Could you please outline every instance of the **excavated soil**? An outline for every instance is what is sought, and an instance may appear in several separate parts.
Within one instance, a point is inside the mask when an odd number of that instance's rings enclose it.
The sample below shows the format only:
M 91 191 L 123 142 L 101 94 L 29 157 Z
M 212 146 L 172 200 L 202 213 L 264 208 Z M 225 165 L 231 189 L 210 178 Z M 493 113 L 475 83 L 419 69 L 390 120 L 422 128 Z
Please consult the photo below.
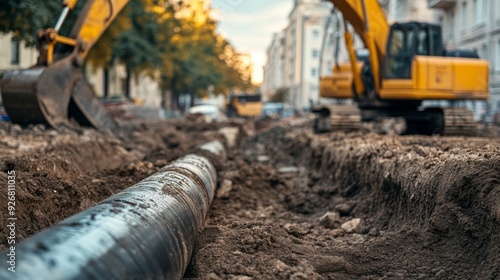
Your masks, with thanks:
M 230 155 L 230 159 L 221 173 L 221 188 L 209 214 L 206 228 L 199 238 L 194 258 L 186 275 L 188 279 L 497 279 L 500 275 L 500 143 L 498 139 L 479 138 L 404 136 L 384 136 L 358 133 L 346 134 L 312 135 L 310 129 L 284 123 L 264 132 L 246 142 Z
M 199 234 L 194 254 L 184 279 L 498 279 L 500 275 L 500 140 L 496 137 L 475 138 L 380 135 L 371 133 L 334 133 L 323 135 L 312 135 L 309 120 L 292 118 L 282 121 L 257 124 L 257 133 L 250 123 L 228 123 L 206 124 L 196 119 L 161 122 L 136 121 L 123 123 L 120 135 L 112 136 L 85 129 L 77 132 L 47 130 L 39 126 L 25 128 L 0 122 L 0 186 L 7 187 L 7 171 L 15 170 L 16 176 L 16 209 L 18 241 L 58 222 L 141 180 L 176 158 L 196 150 L 202 144 L 214 139 L 222 140 L 228 147 L 227 160 L 215 162 L 219 177 L 217 194 L 208 215 L 205 227 Z M 5 225 L 0 226 L 0 250 L 6 247 Z M 235 139 L 224 137 L 228 126 L 240 132 Z M 0 207 L 6 209 L 8 195 L 0 195 Z M 1 210 L 3 224 L 7 213 Z

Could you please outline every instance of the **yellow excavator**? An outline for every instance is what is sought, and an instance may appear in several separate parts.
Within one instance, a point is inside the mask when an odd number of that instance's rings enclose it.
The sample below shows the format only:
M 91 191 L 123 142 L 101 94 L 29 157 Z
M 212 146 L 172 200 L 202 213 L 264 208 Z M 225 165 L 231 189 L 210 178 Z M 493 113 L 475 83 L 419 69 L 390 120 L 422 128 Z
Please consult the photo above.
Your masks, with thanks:
M 230 94 L 228 100 L 226 108 L 227 113 L 228 117 L 232 118 L 236 117 L 245 118 L 256 118 L 261 116 L 263 109 L 264 103 L 263 103 L 261 94 L 257 93 L 253 94 L 248 94 L 245 93 L 241 94 Z
M 475 125 L 472 112 L 466 108 L 455 107 L 445 108 L 440 107 L 422 108 L 422 102 L 426 100 L 443 100 L 452 101 L 475 100 L 486 100 L 489 96 L 489 68 L 487 60 L 480 59 L 473 53 L 465 51 L 447 51 L 443 45 L 441 26 L 422 22 L 410 22 L 389 24 L 382 9 L 377 0 L 329 0 L 342 15 L 344 22 L 344 38 L 350 63 L 334 65 L 332 76 L 322 78 L 320 82 L 320 96 L 325 98 L 344 99 L 353 99 L 358 107 L 354 109 L 327 105 L 315 107 L 313 111 L 317 114 L 313 129 L 319 133 L 345 126 L 354 126 L 357 121 L 372 121 L 380 117 L 399 117 L 406 119 L 407 133 L 453 135 L 475 135 Z M 369 53 L 368 59 L 364 61 L 357 59 L 354 46 L 352 29 L 358 36 Z
M 128 0 L 87 0 L 69 36 L 61 36 L 58 32 L 70 10 L 75 7 L 77 0 L 63 0 L 64 9 L 55 27 L 41 31 L 37 34 L 39 55 L 36 65 L 28 69 L 9 71 L 4 74 L 0 85 L 4 107 L 12 122 L 23 125 L 32 124 L 43 124 L 55 128 L 64 127 L 74 127 L 75 122 L 83 126 L 90 126 L 102 130 L 116 130 L 116 123 L 107 113 L 96 97 L 92 89 L 84 77 L 82 69 L 84 60 L 90 50 L 117 15 L 128 2 Z

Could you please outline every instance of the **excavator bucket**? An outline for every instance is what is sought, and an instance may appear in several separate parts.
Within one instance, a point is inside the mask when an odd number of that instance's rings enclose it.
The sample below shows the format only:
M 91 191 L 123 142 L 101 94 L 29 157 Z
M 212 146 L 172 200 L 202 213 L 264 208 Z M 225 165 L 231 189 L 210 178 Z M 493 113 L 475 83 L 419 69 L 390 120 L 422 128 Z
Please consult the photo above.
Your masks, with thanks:
M 96 97 L 84 76 L 80 66 L 75 65 L 75 56 L 71 55 L 47 67 L 36 67 L 24 70 L 7 71 L 4 75 L 0 85 L 4 107 L 12 122 L 22 125 L 35 124 L 43 124 L 57 129 L 62 126 L 73 127 L 75 122 L 83 126 L 89 126 L 101 130 L 115 130 L 117 126 L 115 122 L 107 113 Z

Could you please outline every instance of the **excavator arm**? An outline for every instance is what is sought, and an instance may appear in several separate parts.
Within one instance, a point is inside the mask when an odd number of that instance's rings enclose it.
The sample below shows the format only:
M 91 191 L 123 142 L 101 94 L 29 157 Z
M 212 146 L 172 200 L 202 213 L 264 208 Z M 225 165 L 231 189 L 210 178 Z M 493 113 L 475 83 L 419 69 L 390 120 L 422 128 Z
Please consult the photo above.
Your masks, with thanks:
M 77 38 L 84 45 L 84 49 L 81 55 L 86 56 L 88 52 L 94 45 L 118 14 L 129 1 L 130 0 L 95 0 L 91 1 L 87 0 L 87 3 L 81 12 L 79 17 L 73 28 L 70 37 L 73 38 Z
M 380 87 L 381 74 L 380 72 L 382 61 L 385 56 L 386 48 L 386 43 L 390 29 L 384 13 L 377 0 L 329 0 L 343 15 L 346 30 L 345 35 L 345 41 L 348 52 L 354 79 L 355 90 L 358 95 L 363 91 L 363 85 L 361 79 L 360 71 L 357 64 L 354 46 L 353 37 L 348 28 L 346 23 L 352 26 L 357 35 L 358 35 L 369 52 L 371 69 L 373 76 L 375 91 L 379 91 Z
M 64 0 L 63 4 L 65 7 L 61 16 L 55 27 L 40 31 L 38 37 L 39 58 L 36 65 L 26 70 L 17 70 L 6 72 L 1 83 L 2 98 L 4 107 L 12 122 L 24 125 L 41 123 L 56 128 L 63 126 L 72 127 L 74 121 L 84 126 L 90 126 L 103 130 L 114 130 L 116 126 L 114 120 L 110 117 L 97 99 L 92 89 L 84 77 L 82 69 L 84 59 L 90 50 L 122 9 L 127 4 L 129 0 L 88 0 L 81 11 L 69 37 L 59 35 L 58 31 L 69 11 L 75 7 L 77 0 Z M 57 44 L 65 45 L 60 52 L 54 52 Z

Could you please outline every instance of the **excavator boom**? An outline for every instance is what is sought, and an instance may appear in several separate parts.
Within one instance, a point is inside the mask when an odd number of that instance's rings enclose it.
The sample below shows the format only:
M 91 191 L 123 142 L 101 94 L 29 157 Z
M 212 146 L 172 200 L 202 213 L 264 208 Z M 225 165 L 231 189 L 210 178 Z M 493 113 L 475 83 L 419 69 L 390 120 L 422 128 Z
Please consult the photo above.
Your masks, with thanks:
M 386 43 L 390 28 L 384 13 L 377 0 L 329 0 L 335 7 L 338 10 L 342 13 L 344 20 L 348 22 L 354 29 L 356 33 L 367 47 L 369 45 L 367 33 L 369 31 L 373 34 L 372 37 L 376 50 L 381 58 L 385 56 L 386 48 Z
M 81 54 L 84 58 L 88 53 L 88 52 L 94 45 L 118 14 L 129 1 L 130 0 L 95 0 L 91 1 L 87 0 L 87 3 L 80 13 L 80 15 L 72 30 L 70 37 L 72 38 L 76 38 L 85 44 L 85 49 Z
M 377 0 L 329 0 L 342 14 L 345 22 L 350 24 L 369 51 L 370 55 L 370 62 L 376 89 L 380 89 L 380 72 L 382 61 L 385 56 L 387 39 L 390 28 L 383 11 Z M 347 24 L 345 24 L 346 28 L 345 34 L 347 47 L 349 54 L 352 69 L 357 72 L 354 45 L 351 35 L 347 28 Z M 362 87 L 359 72 L 354 75 L 357 94 L 360 94 Z
M 58 30 L 67 12 L 75 6 L 77 0 L 67 0 L 63 2 L 66 7 L 55 29 L 47 29 L 38 33 L 38 43 L 39 55 L 37 64 L 26 70 L 16 70 L 5 72 L 0 85 L 2 94 L 3 105 L 12 122 L 23 125 L 34 124 L 43 124 L 51 127 L 58 128 L 62 126 L 73 127 L 75 120 L 79 125 L 94 127 L 101 130 L 112 130 L 116 129 L 116 123 L 107 113 L 96 97 L 91 87 L 86 80 L 82 70 L 83 62 L 89 51 L 109 25 L 127 3 L 129 0 L 87 0 L 68 38 L 58 34 Z M 54 52 L 56 43 L 66 45 L 60 52 Z

